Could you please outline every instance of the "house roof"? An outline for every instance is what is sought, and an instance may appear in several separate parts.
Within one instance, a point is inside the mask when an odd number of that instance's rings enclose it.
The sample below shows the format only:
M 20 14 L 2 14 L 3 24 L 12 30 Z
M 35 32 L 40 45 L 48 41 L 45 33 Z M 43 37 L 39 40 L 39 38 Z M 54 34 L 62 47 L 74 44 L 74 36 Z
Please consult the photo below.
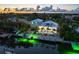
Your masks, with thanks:
M 43 20 L 38 18 L 33 20 L 31 21 L 33 22 L 42 22 Z
M 58 27 L 58 23 L 54 22 L 50 20 L 48 21 L 46 21 L 41 24 L 41 26 L 45 26 L 54 27 Z

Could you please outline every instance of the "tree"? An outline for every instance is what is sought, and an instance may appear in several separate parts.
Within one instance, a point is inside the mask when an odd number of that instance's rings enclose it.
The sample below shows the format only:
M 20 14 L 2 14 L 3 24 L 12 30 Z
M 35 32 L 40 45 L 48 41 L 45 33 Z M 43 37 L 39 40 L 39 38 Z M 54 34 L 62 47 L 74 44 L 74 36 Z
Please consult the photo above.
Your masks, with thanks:
M 30 29 L 30 25 L 22 22 L 18 22 L 16 28 L 22 32 L 26 32 Z

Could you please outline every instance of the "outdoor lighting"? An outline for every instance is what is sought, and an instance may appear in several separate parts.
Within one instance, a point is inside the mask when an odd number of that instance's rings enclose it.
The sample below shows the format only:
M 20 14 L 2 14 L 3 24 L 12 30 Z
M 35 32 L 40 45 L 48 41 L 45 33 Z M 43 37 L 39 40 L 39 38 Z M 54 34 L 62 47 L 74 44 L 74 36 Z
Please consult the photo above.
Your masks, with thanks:
M 16 39 L 20 42 L 28 42 L 28 39 L 24 38 L 18 38 Z
M 78 50 L 79 52 L 79 43 L 73 42 L 71 43 L 73 50 Z
M 47 30 L 47 27 L 44 27 L 44 30 Z
M 34 37 L 32 38 L 37 39 L 39 36 L 36 34 L 28 34 L 29 37 Z
M 39 29 L 44 28 L 41 26 L 39 26 Z
M 50 27 L 48 28 L 51 30 L 54 28 Z
M 64 51 L 64 54 L 79 54 L 78 52 L 72 51 Z
M 38 42 L 37 40 L 31 39 L 31 40 L 24 38 L 17 38 L 18 41 L 24 43 L 30 43 L 34 44 Z
M 34 44 L 38 42 L 35 40 L 29 40 L 29 43 L 33 43 Z

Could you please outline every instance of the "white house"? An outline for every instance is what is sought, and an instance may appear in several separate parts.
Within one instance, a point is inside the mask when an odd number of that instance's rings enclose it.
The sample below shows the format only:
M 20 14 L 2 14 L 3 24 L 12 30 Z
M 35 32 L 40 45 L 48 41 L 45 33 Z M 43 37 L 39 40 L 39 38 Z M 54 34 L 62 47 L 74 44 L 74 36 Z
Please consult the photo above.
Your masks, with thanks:
M 57 32 L 59 25 L 57 23 L 50 20 L 48 21 L 43 22 L 39 27 L 38 25 L 38 33 L 45 34 L 57 34 Z
M 36 19 L 35 19 L 31 21 L 31 25 L 35 27 L 36 26 L 40 26 L 38 25 L 42 24 L 43 20 L 38 18 Z

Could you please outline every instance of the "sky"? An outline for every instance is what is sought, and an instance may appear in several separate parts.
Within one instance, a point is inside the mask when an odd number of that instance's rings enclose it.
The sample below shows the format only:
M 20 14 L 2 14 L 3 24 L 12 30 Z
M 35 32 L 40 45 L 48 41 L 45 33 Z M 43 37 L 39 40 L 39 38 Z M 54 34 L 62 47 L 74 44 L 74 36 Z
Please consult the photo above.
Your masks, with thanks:
M 37 5 L 35 4 L 0 4 L 0 8 L 22 8 L 29 7 L 33 7 L 35 10 Z M 53 4 L 53 9 L 56 9 L 58 7 L 62 9 L 71 10 L 73 10 L 79 7 L 79 4 Z M 41 8 L 47 6 L 51 6 L 48 4 L 40 4 L 40 6 Z

